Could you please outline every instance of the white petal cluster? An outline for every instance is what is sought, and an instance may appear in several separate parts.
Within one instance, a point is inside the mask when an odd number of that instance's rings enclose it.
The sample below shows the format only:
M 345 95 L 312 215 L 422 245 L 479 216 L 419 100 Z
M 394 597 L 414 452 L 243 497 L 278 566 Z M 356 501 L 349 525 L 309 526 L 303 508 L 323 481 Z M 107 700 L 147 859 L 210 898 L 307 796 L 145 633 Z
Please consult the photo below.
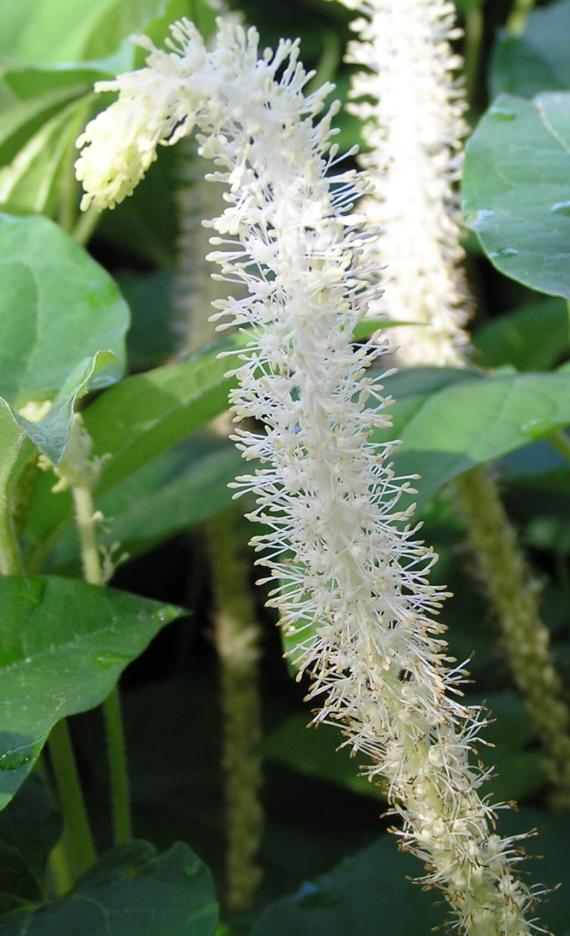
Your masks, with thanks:
M 512 873 L 518 845 L 494 834 L 494 813 L 477 792 L 484 777 L 468 760 L 478 728 L 479 714 L 460 706 L 453 694 L 462 672 L 450 670 L 440 626 L 434 618 L 443 596 L 426 577 L 436 557 L 418 541 L 398 500 L 407 483 L 395 477 L 389 462 L 393 445 L 373 443 L 370 430 L 390 426 L 379 385 L 368 366 L 383 353 L 378 346 L 353 347 L 352 332 L 377 294 L 359 275 L 365 242 L 354 220 L 340 208 L 357 183 L 353 172 L 331 173 L 336 157 L 329 126 L 334 109 L 315 123 L 329 88 L 305 97 L 308 75 L 297 61 L 297 44 L 281 40 L 276 51 L 259 53 L 257 32 L 220 22 L 216 46 L 208 52 L 187 23 L 177 65 L 172 58 L 165 84 L 170 87 L 170 70 L 184 76 L 183 106 L 190 107 L 186 120 L 197 125 L 200 155 L 213 159 L 217 169 L 211 178 L 225 184 L 227 208 L 212 224 L 221 276 L 246 288 L 246 298 L 219 301 L 217 319 L 253 329 L 247 349 L 241 353 L 232 403 L 236 420 L 257 419 L 263 431 L 236 428 L 235 439 L 245 459 L 259 466 L 235 482 L 240 493 L 253 492 L 258 503 L 250 518 L 265 528 L 253 541 L 274 586 L 271 599 L 287 628 L 299 634 L 298 662 L 313 681 L 309 697 L 320 705 L 316 720 L 339 724 L 352 750 L 368 756 L 370 777 L 387 777 L 390 803 L 404 821 L 399 833 L 405 845 L 427 862 L 427 883 L 441 887 L 450 903 L 458 929 L 473 936 L 523 936 L 533 929 L 524 919 L 533 897 Z M 120 151 L 124 135 L 118 126 L 115 147 Z M 94 125 L 85 134 L 99 147 Z M 158 53 L 153 52 L 147 70 L 153 72 Z M 155 73 L 159 101 L 162 70 Z M 125 77 L 116 84 L 122 95 Z
M 385 293 L 369 314 L 377 316 L 384 314 L 396 321 L 410 321 L 422 324 L 391 331 L 399 348 L 398 359 L 404 364 L 460 365 L 467 338 L 462 329 L 470 309 L 461 264 L 463 253 L 460 242 L 458 201 L 455 186 L 461 170 L 462 141 L 465 134 L 463 89 L 456 75 L 462 61 L 453 53 L 450 42 L 457 37 L 454 4 L 446 0 L 339 0 L 361 15 L 351 24 L 358 37 L 349 44 L 348 61 L 364 69 L 353 77 L 351 96 L 356 102 L 350 107 L 364 122 L 363 134 L 369 150 L 360 157 L 373 182 L 373 193 L 363 206 L 371 223 L 380 227 L 382 233 L 373 250 L 372 262 L 386 269 Z

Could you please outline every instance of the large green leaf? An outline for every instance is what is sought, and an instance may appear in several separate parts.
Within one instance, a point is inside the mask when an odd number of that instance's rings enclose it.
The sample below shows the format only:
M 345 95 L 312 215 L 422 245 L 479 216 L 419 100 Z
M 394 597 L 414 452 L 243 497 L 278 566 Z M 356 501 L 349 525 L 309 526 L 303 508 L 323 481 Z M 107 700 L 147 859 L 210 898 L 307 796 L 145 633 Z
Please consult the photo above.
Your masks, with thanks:
M 105 523 L 99 532 L 98 540 L 102 546 L 113 547 L 117 542 L 130 558 L 150 549 L 159 543 L 212 517 L 229 505 L 232 494 L 227 485 L 240 471 L 241 457 L 233 445 L 227 442 L 213 446 L 197 437 L 178 447 L 166 452 L 125 479 L 107 494 L 98 499 L 97 506 L 105 518 Z M 79 563 L 79 545 L 75 525 L 71 522 L 49 559 L 48 566 L 49 571 Z
M 128 308 L 112 278 L 58 227 L 47 219 L 38 217 L 20 218 L 0 214 L 0 408 L 2 425 L 7 426 L 7 416 L 54 462 L 59 461 L 65 448 L 76 398 L 88 390 L 108 386 L 123 374 L 125 359 L 125 335 L 129 320 Z M 39 420 L 29 412 L 29 404 L 41 404 L 53 400 L 51 410 Z M 7 456 L 9 449 L 3 449 L 3 457 Z
M 570 32 L 570 0 L 561 0 L 547 7 L 536 10 L 529 16 L 522 36 L 513 36 L 502 30 L 499 34 L 492 61 L 490 76 L 491 96 L 506 92 L 529 98 L 546 90 L 570 90 L 570 59 L 568 55 L 568 36 Z
M 557 299 L 547 299 L 541 302 L 532 303 L 514 311 L 493 319 L 475 334 L 474 343 L 479 352 L 476 358 L 477 362 L 488 369 L 509 365 L 520 371 L 535 370 L 547 370 L 554 366 L 567 354 L 570 347 L 570 319 L 567 303 Z
M 361 936 L 426 936 L 434 926 L 441 926 L 445 916 L 445 909 L 437 895 L 426 893 L 408 881 L 405 876 L 418 877 L 423 867 L 418 861 L 397 851 L 396 844 L 389 836 L 383 836 L 377 843 L 345 861 L 331 872 L 301 886 L 296 894 L 279 900 L 268 908 L 253 929 L 252 936 L 288 936 L 293 932 L 298 936 L 344 936 L 351 931 Z M 501 834 L 519 834 L 537 827 L 540 833 L 536 839 L 530 838 L 525 844 L 530 855 L 544 855 L 544 861 L 531 863 L 525 868 L 531 873 L 533 881 L 540 881 L 553 888 L 568 879 L 568 837 L 570 833 L 570 820 L 567 816 L 523 809 L 519 812 L 503 814 L 498 828 Z M 570 889 L 563 887 L 538 907 L 536 916 L 559 936 L 570 936 Z
M 540 292 L 570 298 L 570 92 L 540 94 L 530 102 L 504 94 L 499 97 L 484 116 L 468 144 L 463 181 L 463 203 L 467 226 L 476 232 L 485 252 L 495 266 L 506 275 Z
M 403 371 L 386 381 L 386 389 L 398 401 L 391 409 L 395 424 L 392 429 L 377 434 L 377 438 L 397 437 L 403 441 L 394 458 L 397 472 L 403 475 L 419 473 L 422 479 L 415 484 L 419 491 L 418 502 L 423 504 L 449 480 L 472 467 L 496 459 L 570 423 L 570 369 L 563 367 L 556 372 L 545 374 L 498 373 L 488 376 L 472 371 L 444 369 L 416 369 Z
M 42 778 L 37 774 L 32 774 L 14 799 L 0 815 L 0 916 L 10 910 L 43 898 L 45 874 L 49 856 L 62 832 L 62 819 L 54 807 L 53 798 Z
M 233 385 L 233 380 L 224 376 L 228 366 L 227 361 L 218 359 L 219 345 L 193 357 L 181 364 L 163 367 L 147 373 L 128 378 L 105 392 L 84 412 L 85 424 L 94 442 L 95 454 L 109 456 L 104 466 L 96 493 L 97 499 L 160 454 L 183 440 L 227 408 L 229 388 Z M 48 537 L 58 537 L 69 521 L 72 508 L 70 498 L 62 494 L 55 498 L 51 495 L 52 480 L 48 476 L 39 479 L 30 508 L 27 533 L 32 543 L 44 544 Z
M 108 589 L 90 586 L 80 581 L 47 577 L 7 577 L 0 579 L 0 675 L 2 686 L 0 705 L 0 808 L 6 805 L 32 768 L 53 725 L 62 718 L 91 708 L 101 703 L 112 689 L 126 665 L 138 656 L 161 628 L 179 614 L 179 609 Z
M 0 37 L 0 55 L 33 65 L 53 65 L 70 62 L 77 62 L 107 56 L 116 51 L 123 39 L 134 33 L 144 32 L 154 19 L 165 14 L 172 0 L 98 0 L 97 4 L 89 0 L 28 0 L 0 0 L 0 19 L 2 26 Z
M 409 876 L 417 876 L 422 867 L 415 859 L 398 851 L 396 840 L 385 834 L 378 842 L 351 858 L 345 860 L 337 868 L 313 881 L 305 882 L 294 895 L 278 900 L 267 909 L 253 929 L 251 936 L 289 936 L 293 932 L 298 936 L 345 936 L 351 932 L 363 936 L 391 936 L 397 932 L 398 936 L 426 936 L 432 928 L 442 924 L 445 917 L 445 908 L 434 906 L 434 897 L 409 883 Z
M 153 846 L 144 842 L 135 842 L 115 849 L 99 860 L 63 899 L 44 905 L 31 905 L 0 920 L 0 933 L 4 936 L 107 936 L 214 936 L 218 919 L 218 909 L 211 875 L 204 863 L 185 843 L 177 842 L 163 854 L 157 854 Z
M 32 400 L 53 399 L 73 370 L 100 351 L 111 351 L 115 357 L 97 375 L 93 386 L 103 387 L 120 378 L 124 367 L 124 340 L 129 321 L 128 308 L 112 278 L 80 247 L 56 225 L 43 217 L 21 218 L 0 214 L 0 395 L 17 408 Z

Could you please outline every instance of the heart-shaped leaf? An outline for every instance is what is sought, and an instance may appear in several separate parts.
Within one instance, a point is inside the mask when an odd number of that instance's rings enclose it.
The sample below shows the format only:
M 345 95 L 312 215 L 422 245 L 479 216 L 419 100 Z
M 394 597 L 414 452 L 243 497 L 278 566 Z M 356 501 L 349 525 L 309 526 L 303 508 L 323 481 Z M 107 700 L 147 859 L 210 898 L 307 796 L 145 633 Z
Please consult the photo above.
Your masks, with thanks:
M 134 842 L 107 853 L 80 879 L 72 890 L 62 899 L 45 905 L 32 904 L 0 920 L 0 935 L 9 936 L 68 936 L 81 933 L 91 936 L 202 936 L 214 936 L 218 919 L 218 910 L 212 878 L 207 867 L 186 844 L 178 842 L 161 855 L 147 842 Z
M 467 146 L 462 192 L 466 225 L 476 232 L 487 256 L 501 272 L 535 290 L 552 295 L 570 298 L 570 92 L 552 92 L 540 95 L 529 101 L 507 95 L 500 95 L 483 117 Z
M 181 613 L 179 609 L 106 588 L 98 588 L 79 581 L 49 577 L 0 577 L 0 676 L 2 687 L 0 702 L 0 809 L 5 806 L 31 770 L 54 724 L 62 718 L 94 707 L 103 702 L 117 681 L 123 669 L 142 652 L 162 627 Z

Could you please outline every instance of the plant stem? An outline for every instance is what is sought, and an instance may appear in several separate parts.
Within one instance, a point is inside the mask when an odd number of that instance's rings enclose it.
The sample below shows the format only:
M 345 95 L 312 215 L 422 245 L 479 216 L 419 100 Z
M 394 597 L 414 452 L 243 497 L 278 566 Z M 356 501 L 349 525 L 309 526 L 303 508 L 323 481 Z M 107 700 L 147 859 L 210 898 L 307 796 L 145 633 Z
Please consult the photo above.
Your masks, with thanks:
M 521 34 L 524 30 L 527 18 L 529 14 L 533 9 L 535 4 L 535 0 L 514 0 L 513 8 L 506 24 L 507 31 L 516 36 Z
M 484 27 L 484 18 L 481 6 L 477 5 L 468 7 L 465 17 L 465 59 L 466 91 L 469 102 L 473 105 L 477 90 L 477 84 L 479 73 L 481 50 Z
M 78 773 L 67 722 L 64 718 L 53 727 L 48 742 L 49 751 L 65 822 L 64 833 L 64 841 L 71 863 L 71 869 L 75 878 L 86 871 L 95 860 L 96 854 Z
M 125 739 L 121 711 L 119 690 L 116 686 L 102 705 L 107 741 L 113 814 L 114 841 L 116 845 L 127 843 L 132 837 L 129 786 Z M 85 579 L 90 584 L 102 586 L 104 581 L 95 531 L 95 513 L 91 490 L 87 487 L 75 486 L 72 490 Z
M 133 838 L 132 829 L 130 803 L 130 793 L 127 764 L 125 738 L 119 690 L 116 686 L 102 705 L 105 724 L 112 794 L 113 810 L 114 840 L 116 845 L 125 844 Z
M 549 633 L 541 619 L 539 607 L 539 589 L 527 565 L 515 532 L 501 501 L 496 483 L 484 466 L 471 469 L 453 482 L 454 500 L 467 525 L 467 535 L 481 578 L 496 614 L 508 665 L 526 706 L 536 734 L 542 742 L 550 780 L 555 791 L 554 798 L 559 808 L 570 809 L 570 712 L 565 702 L 561 680 L 552 660 Z
M 4 502 L 0 506 L 0 575 L 18 575 L 23 573 L 22 563 L 20 549 L 14 528 L 13 518 L 10 510 L 8 504 Z M 7 501 L 6 496 L 3 501 Z
M 205 529 L 210 558 L 215 606 L 214 637 L 221 668 L 223 723 L 223 746 L 224 786 L 227 823 L 227 850 L 226 861 L 228 910 L 244 911 L 251 907 L 261 875 L 257 859 L 263 825 L 263 813 L 259 795 L 261 783 L 261 707 L 258 680 L 259 646 L 259 626 L 249 584 L 249 566 L 245 558 L 247 542 L 241 515 L 233 508 L 210 521 Z
M 550 433 L 547 437 L 547 440 L 550 444 L 564 459 L 570 463 L 570 438 L 566 433 L 561 430 Z
M 74 227 L 71 233 L 74 240 L 81 246 L 85 246 L 89 240 L 99 221 L 101 216 L 100 212 L 92 206 L 87 211 L 81 214 Z

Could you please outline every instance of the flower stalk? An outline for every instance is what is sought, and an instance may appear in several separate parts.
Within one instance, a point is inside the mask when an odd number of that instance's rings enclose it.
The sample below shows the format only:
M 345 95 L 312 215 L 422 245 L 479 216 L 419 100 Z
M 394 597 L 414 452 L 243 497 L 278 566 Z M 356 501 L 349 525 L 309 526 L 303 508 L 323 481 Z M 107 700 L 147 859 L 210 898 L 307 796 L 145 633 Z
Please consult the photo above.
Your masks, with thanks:
M 107 580 L 96 538 L 96 524 L 99 518 L 95 510 L 93 500 L 93 488 L 98 480 L 104 459 L 92 458 L 92 441 L 83 425 L 80 414 L 75 414 L 65 455 L 60 463 L 52 467 L 59 480 L 54 488 L 54 492 L 70 490 L 73 500 L 85 581 L 92 585 L 103 586 Z M 125 740 L 118 686 L 116 686 L 102 705 L 107 743 L 113 816 L 114 840 L 116 845 L 127 844 L 132 838 L 130 798 Z
M 224 751 L 223 761 L 227 824 L 227 851 L 226 858 L 227 902 L 229 910 L 242 911 L 251 908 L 261 876 L 261 870 L 257 860 L 263 828 L 263 810 L 260 798 L 262 771 L 260 748 L 262 737 L 259 683 L 260 629 L 249 583 L 249 566 L 245 553 L 247 545 L 241 514 L 234 507 L 209 521 L 206 528 L 214 602 L 214 639 L 221 667 Z
M 461 705 L 455 695 L 464 673 L 449 660 L 437 616 L 444 594 L 427 580 L 436 555 L 416 540 L 410 512 L 398 502 L 409 483 L 395 476 L 390 461 L 393 443 L 372 443 L 371 429 L 390 429 L 379 378 L 369 371 L 386 349 L 372 342 L 355 349 L 351 334 L 379 293 L 364 264 L 369 242 L 347 205 L 360 183 L 356 172 L 336 170 L 337 150 L 330 135 L 336 104 L 316 122 L 331 86 L 305 96 L 304 90 L 310 78 L 298 61 L 298 44 L 282 40 L 275 51 L 259 53 L 257 32 L 218 22 L 217 44 L 209 52 L 191 23 L 183 20 L 173 27 L 168 53 L 151 47 L 146 69 L 98 85 L 98 89 L 119 91 L 119 100 L 90 124 L 79 141 L 83 151 L 76 167 L 85 187 L 84 206 L 110 207 L 131 192 L 154 158 L 158 143 L 168 145 L 197 127 L 200 154 L 215 161 L 213 179 L 226 185 L 226 210 L 210 223 L 222 278 L 246 288 L 246 298 L 217 302 L 219 327 L 231 324 L 250 329 L 248 346 L 238 353 L 235 371 L 238 385 L 230 397 L 235 418 L 261 421 L 264 432 L 237 426 L 233 436 L 247 463 L 258 464 L 253 473 L 236 478 L 237 494 L 254 493 L 257 503 L 249 518 L 265 527 L 252 541 L 272 586 L 270 603 L 279 610 L 283 625 L 299 637 L 294 661 L 311 679 L 309 698 L 320 706 L 314 720 L 339 725 L 351 750 L 367 758 L 370 780 L 386 777 L 390 806 L 403 823 L 398 833 L 404 846 L 427 863 L 424 885 L 442 888 L 459 931 L 477 936 L 522 936 L 531 932 L 534 895 L 513 873 L 520 858 L 518 841 L 497 836 L 494 811 L 478 791 L 486 776 L 469 760 L 483 716 Z

